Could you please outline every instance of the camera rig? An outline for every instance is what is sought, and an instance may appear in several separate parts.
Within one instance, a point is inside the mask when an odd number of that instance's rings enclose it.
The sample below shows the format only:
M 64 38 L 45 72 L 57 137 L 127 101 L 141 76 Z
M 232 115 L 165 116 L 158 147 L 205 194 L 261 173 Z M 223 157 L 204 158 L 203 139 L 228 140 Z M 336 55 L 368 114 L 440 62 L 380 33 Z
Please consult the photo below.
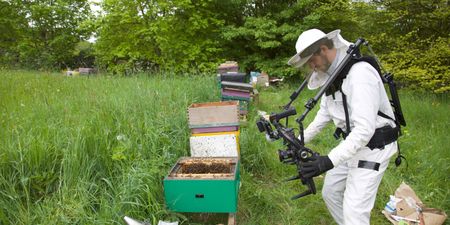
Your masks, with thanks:
M 265 132 L 268 138 L 276 140 L 282 138 L 286 147 L 286 150 L 278 150 L 278 154 L 280 162 L 292 165 L 296 165 L 298 173 L 298 175 L 292 177 L 287 179 L 286 181 L 290 181 L 300 179 L 302 184 L 307 186 L 307 190 L 291 198 L 292 200 L 300 198 L 306 196 L 310 194 L 316 194 L 316 189 L 315 184 L 313 178 L 305 179 L 300 172 L 301 164 L 304 162 L 310 161 L 312 156 L 318 156 L 319 154 L 315 152 L 310 149 L 305 147 L 303 141 L 302 141 L 296 137 L 293 129 L 283 126 L 280 122 L 280 120 L 287 117 L 292 115 L 296 115 L 296 111 L 294 107 L 289 107 L 288 109 L 278 114 L 272 113 L 268 120 L 262 116 L 260 118 L 257 122 L 257 126 L 260 132 Z M 272 130 L 272 124 L 276 128 Z

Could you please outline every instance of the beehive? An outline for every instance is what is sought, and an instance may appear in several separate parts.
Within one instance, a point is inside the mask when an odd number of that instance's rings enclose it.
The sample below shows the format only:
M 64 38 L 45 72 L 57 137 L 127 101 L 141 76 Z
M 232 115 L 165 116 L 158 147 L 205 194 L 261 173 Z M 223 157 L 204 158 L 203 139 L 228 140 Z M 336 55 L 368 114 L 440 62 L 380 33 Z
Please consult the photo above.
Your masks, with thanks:
M 200 212 L 223 213 L 237 212 L 237 206 L 239 186 L 240 181 L 238 159 L 231 157 L 181 157 L 165 178 L 164 181 L 164 193 L 167 206 L 170 210 L 178 212 Z
M 237 62 L 231 61 L 226 61 L 226 62 L 219 65 L 217 69 L 218 74 L 220 74 L 230 72 L 237 72 L 239 71 L 239 67 Z

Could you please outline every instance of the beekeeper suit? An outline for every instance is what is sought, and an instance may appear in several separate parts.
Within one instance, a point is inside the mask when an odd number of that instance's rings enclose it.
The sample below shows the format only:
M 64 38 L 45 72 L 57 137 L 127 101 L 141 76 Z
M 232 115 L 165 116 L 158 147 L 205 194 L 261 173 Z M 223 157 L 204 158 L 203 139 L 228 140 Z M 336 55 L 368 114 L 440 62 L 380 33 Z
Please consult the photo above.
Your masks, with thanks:
M 333 218 L 338 224 L 353 225 L 370 225 L 370 213 L 373 208 L 378 188 L 391 156 L 395 154 L 397 146 L 395 141 L 382 147 L 372 149 L 366 146 L 374 135 L 376 129 L 387 125 L 395 128 L 395 122 L 378 115 L 379 111 L 394 119 L 393 112 L 381 79 L 376 69 L 366 62 L 357 62 L 352 66 L 342 84 L 341 89 L 330 95 L 322 95 L 319 111 L 304 133 L 305 143 L 309 142 L 329 121 L 333 121 L 336 127 L 346 131 L 346 124 L 343 101 L 343 93 L 346 99 L 349 118 L 350 132 L 346 138 L 342 141 L 326 155 L 317 157 L 312 161 L 304 164 L 300 171 L 305 178 L 317 176 L 327 171 L 324 182 L 322 193 L 325 202 Z M 339 29 L 326 34 L 316 28 L 304 32 L 300 35 L 295 46 L 297 53 L 289 60 L 288 64 L 298 68 L 306 64 L 313 71 L 308 83 L 308 89 L 316 89 L 323 85 L 346 55 L 346 51 L 350 43 L 343 39 Z

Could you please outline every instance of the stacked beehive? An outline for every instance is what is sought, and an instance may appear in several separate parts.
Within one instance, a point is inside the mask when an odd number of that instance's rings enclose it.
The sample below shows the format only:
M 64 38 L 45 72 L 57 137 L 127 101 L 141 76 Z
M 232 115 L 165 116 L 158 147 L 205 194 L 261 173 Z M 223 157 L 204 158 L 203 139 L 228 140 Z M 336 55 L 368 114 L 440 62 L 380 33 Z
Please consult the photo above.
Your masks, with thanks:
M 235 213 L 237 210 L 237 199 L 240 181 L 239 168 L 239 128 L 238 101 L 222 102 L 196 103 L 191 105 L 188 109 L 189 128 L 191 129 L 190 146 L 190 151 L 191 157 L 184 157 L 179 160 L 164 180 L 164 187 L 166 202 L 169 209 L 179 212 L 194 212 Z
M 196 103 L 191 105 L 188 110 L 189 125 L 192 135 L 190 138 L 190 144 L 191 156 L 198 157 L 208 157 L 212 156 L 219 157 L 238 157 L 239 147 L 239 128 L 238 101 L 226 101 L 224 102 Z
M 221 97 L 222 101 L 239 101 L 239 109 L 240 115 L 247 116 L 249 104 L 251 100 L 251 96 L 253 91 L 253 86 L 247 82 L 247 75 L 244 73 L 239 73 L 239 68 L 237 63 L 228 61 L 228 62 L 221 64 L 218 68 L 218 74 L 219 82 L 221 90 Z
M 164 190 L 167 207 L 173 211 L 182 212 L 230 213 L 229 221 L 234 221 L 237 209 L 238 195 L 240 184 L 239 158 L 240 154 L 239 140 L 240 132 L 239 128 L 240 120 L 240 115 L 246 115 L 248 111 L 248 105 L 251 99 L 252 85 L 246 83 L 247 76 L 243 73 L 239 73 L 238 63 L 228 62 L 219 66 L 219 85 L 223 102 L 195 103 L 188 108 L 189 127 L 191 131 L 190 144 L 190 157 L 181 157 L 164 180 Z

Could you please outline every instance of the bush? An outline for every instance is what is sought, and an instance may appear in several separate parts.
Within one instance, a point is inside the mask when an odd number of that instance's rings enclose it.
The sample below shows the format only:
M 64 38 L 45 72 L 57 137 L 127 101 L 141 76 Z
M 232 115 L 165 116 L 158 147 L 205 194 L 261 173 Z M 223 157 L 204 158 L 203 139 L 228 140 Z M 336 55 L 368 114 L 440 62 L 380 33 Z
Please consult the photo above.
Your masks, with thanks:
M 394 48 L 393 52 L 384 55 L 387 69 L 392 72 L 402 84 L 415 88 L 430 90 L 435 93 L 444 93 L 450 91 L 450 49 L 448 45 L 450 38 L 439 38 L 435 40 L 428 39 L 426 40 L 413 42 L 409 36 L 404 36 L 397 42 L 399 47 Z

